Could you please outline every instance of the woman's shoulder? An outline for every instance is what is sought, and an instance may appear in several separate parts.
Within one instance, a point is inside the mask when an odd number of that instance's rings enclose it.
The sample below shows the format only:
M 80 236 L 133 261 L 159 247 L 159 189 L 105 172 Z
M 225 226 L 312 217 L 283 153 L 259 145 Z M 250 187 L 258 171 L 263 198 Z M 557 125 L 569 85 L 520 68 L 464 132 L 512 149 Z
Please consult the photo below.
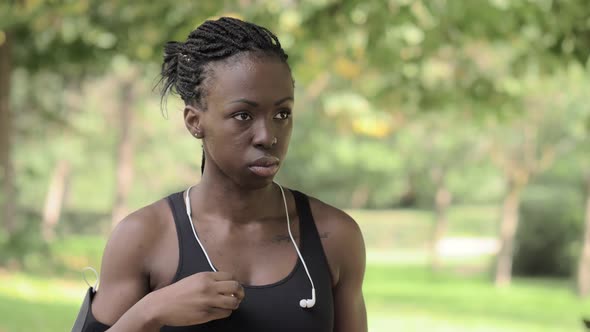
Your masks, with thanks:
M 307 195 L 309 199 L 311 211 L 315 221 L 319 227 L 337 228 L 334 231 L 338 230 L 338 234 L 349 236 L 357 236 L 361 234 L 360 228 L 357 222 L 348 214 L 344 211 L 317 198 Z
M 157 234 L 161 227 L 165 227 L 166 223 L 165 222 L 170 212 L 166 198 L 163 198 L 142 207 L 132 212 L 123 218 L 116 226 L 113 230 L 113 234 L 120 233 L 131 233 L 142 237 Z
M 111 233 L 108 241 L 107 246 L 118 248 L 117 252 L 125 251 L 130 255 L 136 257 L 147 257 L 156 246 L 161 236 L 170 226 L 171 213 L 166 198 L 163 198 L 144 206 L 132 212 L 118 222 Z
M 334 284 L 337 284 L 340 278 L 344 275 L 355 269 L 359 269 L 364 270 L 365 254 L 365 246 L 360 226 L 353 218 L 344 211 L 320 200 L 314 197 L 308 196 L 313 217 L 315 221 L 318 232 L 322 240 L 323 247 L 334 278 Z

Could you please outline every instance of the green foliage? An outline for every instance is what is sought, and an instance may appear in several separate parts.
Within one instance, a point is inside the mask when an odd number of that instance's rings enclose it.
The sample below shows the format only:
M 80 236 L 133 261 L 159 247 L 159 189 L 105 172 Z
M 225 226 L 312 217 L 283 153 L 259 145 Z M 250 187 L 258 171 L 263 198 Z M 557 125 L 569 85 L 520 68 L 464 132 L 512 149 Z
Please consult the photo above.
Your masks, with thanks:
M 15 37 L 15 64 L 20 70 L 15 74 L 14 101 L 20 149 L 17 153 L 27 173 L 18 185 L 25 189 L 23 202 L 42 202 L 52 165 L 65 156 L 75 164 L 69 203 L 75 208 L 108 209 L 112 201 L 113 155 L 113 95 L 107 88 L 117 86 L 118 67 L 112 64 L 122 58 L 140 62 L 146 77 L 136 84 L 145 88 L 153 85 L 164 42 L 171 39 L 184 40 L 188 32 L 204 20 L 215 15 L 232 14 L 266 25 L 278 34 L 289 53 L 298 89 L 296 127 L 288 163 L 282 172 L 282 180 L 337 205 L 380 208 L 398 206 L 411 191 L 417 196 L 412 204 L 430 204 L 432 193 L 428 162 L 447 164 L 451 161 L 461 161 L 474 143 L 473 116 L 450 123 L 438 115 L 443 112 L 479 114 L 498 111 L 522 98 L 524 72 L 544 73 L 546 69 L 563 68 L 546 59 L 561 59 L 560 66 L 584 53 L 584 37 L 588 30 L 581 19 L 587 10 L 583 0 L 554 2 L 456 1 L 347 1 L 305 1 L 280 4 L 273 1 L 241 2 L 180 2 L 128 3 L 117 1 L 52 1 L 10 2 L 2 5 L 0 30 Z M 179 167 L 198 177 L 199 147 L 183 143 L 169 144 L 170 132 L 161 129 L 169 123 L 156 116 L 158 103 L 151 92 L 143 91 L 135 113 L 145 110 L 133 131 L 142 147 L 136 158 L 138 174 L 149 188 L 135 188 L 132 197 L 134 208 L 158 198 L 156 192 L 183 185 L 176 172 L 157 172 L 170 168 L 173 160 L 182 161 Z M 465 202 L 497 199 L 497 176 L 484 165 L 465 165 L 459 162 L 450 176 L 450 185 L 458 200 Z M 407 129 L 413 123 L 423 127 L 434 143 L 429 149 L 427 135 L 414 135 Z M 41 133 L 48 136 L 52 152 L 34 147 Z M 78 106 L 72 105 L 60 92 L 84 96 Z M 433 120 L 425 120 L 413 115 L 416 110 L 434 112 Z M 104 87 L 92 77 L 104 74 L 112 79 Z M 89 89 L 104 89 L 93 94 L 81 91 L 80 87 L 93 84 Z M 572 15 L 572 19 L 555 21 L 557 7 L 557 16 Z M 58 137 L 51 137 L 64 128 L 71 133 Z M 93 171 L 94 187 L 86 175 L 89 168 Z M 165 179 L 153 179 L 154 170 Z M 183 120 L 176 117 L 174 127 Z
M 581 192 L 571 187 L 557 187 L 549 188 L 538 185 L 532 187 L 525 193 L 521 208 L 521 219 L 516 240 L 517 245 L 514 260 L 514 273 L 518 275 L 535 276 L 558 276 L 562 277 L 572 276 L 575 271 L 582 238 L 580 235 L 583 229 L 583 198 Z
M 504 108 L 511 108 L 520 96 L 517 79 L 531 67 L 549 72 L 572 60 L 586 63 L 590 49 L 587 36 L 590 30 L 586 20 L 589 10 L 585 0 L 557 1 L 426 1 L 418 0 L 396 1 L 304 1 L 301 6 L 293 5 L 284 9 L 280 18 L 287 17 L 286 22 L 296 22 L 295 27 L 281 30 L 308 44 L 307 48 L 294 47 L 296 61 L 306 53 L 320 54 L 305 62 L 317 76 L 325 70 L 342 79 L 333 84 L 336 89 L 357 91 L 381 108 L 391 110 L 401 104 L 405 110 L 440 110 L 442 105 L 463 105 L 476 113 L 499 112 Z M 268 14 L 274 14 L 269 5 Z M 321 50 L 328 54 L 322 56 Z
M 177 37 L 186 38 L 187 33 L 203 20 L 221 9 L 222 2 L 178 2 L 164 1 L 138 4 L 115 1 L 59 1 L 29 1 L 0 4 L 0 32 L 18 41 L 15 45 L 15 57 L 16 65 L 35 70 L 46 68 L 58 70 L 63 74 L 78 75 L 88 73 L 99 73 L 104 71 L 111 58 L 119 54 L 142 61 L 160 59 L 162 46 L 168 40 Z
M 18 220 L 19 226 L 16 232 L 8 236 L 0 228 L 0 266 L 9 266 L 15 268 L 22 268 L 26 269 L 34 267 L 39 263 L 49 258 L 47 249 L 47 245 L 41 238 L 39 223 L 39 216 L 32 212 L 22 212 Z
M 83 230 L 76 230 L 78 234 L 88 233 L 92 232 L 93 236 L 72 236 L 72 219 L 71 214 L 66 216 L 57 231 L 59 237 L 49 244 L 45 242 L 41 236 L 39 224 L 40 217 L 36 215 L 30 215 L 25 219 L 20 219 L 20 229 L 9 237 L 0 231 L 0 266 L 4 266 L 14 270 L 21 270 L 44 276 L 50 275 L 77 276 L 84 267 L 91 266 L 99 268 L 106 237 L 95 235 L 108 233 L 101 229 L 93 231 L 87 229 L 98 224 L 89 225 L 85 215 L 86 223 L 82 226 Z M 111 221 L 107 219 L 103 226 L 109 226 Z
M 28 270 L 68 273 L 99 259 L 98 241 L 63 239 L 70 234 L 99 235 L 110 231 L 108 217 L 113 200 L 115 136 L 118 88 L 129 69 L 141 72 L 135 82 L 137 102 L 133 107 L 134 183 L 129 200 L 130 212 L 199 180 L 200 143 L 185 134 L 180 103 L 170 100 L 168 121 L 160 115 L 158 95 L 151 90 L 157 78 L 163 44 L 169 40 L 182 40 L 205 19 L 220 15 L 234 15 L 265 25 L 277 33 L 288 53 L 297 85 L 294 133 L 289 154 L 278 181 L 343 208 L 431 207 L 434 190 L 431 172 L 435 167 L 445 169 L 454 204 L 483 204 L 487 207 L 449 209 L 449 235 L 496 236 L 494 224 L 502 190 L 499 173 L 479 149 L 485 135 L 483 121 L 495 121 L 503 130 L 495 140 L 507 140 L 503 150 L 514 160 L 531 157 L 510 147 L 527 141 L 519 124 L 527 123 L 534 135 L 539 134 L 538 148 L 560 142 L 569 155 L 561 173 L 553 178 L 550 187 L 579 186 L 579 179 L 569 175 L 590 169 L 587 150 L 590 124 L 587 103 L 590 5 L 584 0 L 529 1 L 483 0 L 401 0 L 379 1 L 350 0 L 254 1 L 157 1 L 153 2 L 36 0 L 0 3 L 0 42 L 12 37 L 15 52 L 11 102 L 15 126 L 14 152 L 20 211 L 34 211 L 20 217 L 22 229 L 13 238 L 0 234 L 0 265 L 18 264 Z M 525 200 L 515 270 L 526 267 L 528 273 L 569 275 L 572 269 L 575 231 L 583 208 L 568 194 L 546 197 L 553 189 Z M 351 212 L 380 226 L 367 231 L 367 242 L 381 248 L 393 243 L 410 246 L 425 245 L 432 221 L 428 212 L 409 210 L 392 213 Z M 396 297 L 412 302 L 410 307 L 394 306 L 417 323 L 430 316 L 431 330 L 451 320 L 444 304 L 454 301 L 458 286 L 440 291 L 423 280 L 408 272 L 410 293 L 394 292 L 379 296 L 377 287 L 371 291 L 379 307 L 394 310 L 386 303 Z M 39 238 L 39 220 L 53 166 L 64 158 L 73 165 L 56 243 L 47 248 Z M 508 323 L 516 315 L 504 312 L 527 305 L 517 300 L 502 302 L 487 323 L 502 322 L 505 331 L 521 329 Z M 386 268 L 367 277 L 384 289 L 392 285 L 388 275 L 407 272 Z M 470 290 L 492 303 L 497 295 L 481 282 Z M 468 309 L 474 294 L 460 293 L 455 313 Z M 0 296 L 0 310 L 4 299 L 17 309 L 31 303 Z M 31 330 L 40 330 L 41 319 L 32 318 Z M 417 314 L 412 310 L 426 303 L 426 314 Z M 529 302 L 535 303 L 552 295 L 549 291 Z M 486 316 L 486 308 L 475 306 L 476 315 Z M 544 324 L 529 323 L 532 330 L 541 331 Z M 558 312 L 574 311 L 571 303 Z M 387 313 L 380 317 L 392 325 Z M 530 311 L 522 315 L 534 320 Z M 478 327 L 476 318 L 469 330 Z

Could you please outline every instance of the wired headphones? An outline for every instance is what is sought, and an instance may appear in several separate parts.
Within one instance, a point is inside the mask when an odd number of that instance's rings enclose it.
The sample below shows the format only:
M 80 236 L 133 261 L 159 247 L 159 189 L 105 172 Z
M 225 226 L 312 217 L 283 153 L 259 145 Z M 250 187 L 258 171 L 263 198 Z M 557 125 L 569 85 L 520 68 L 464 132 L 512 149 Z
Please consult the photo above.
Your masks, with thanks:
M 292 234 L 290 226 L 290 221 L 285 193 L 281 185 L 275 182 L 279 186 L 282 196 L 284 204 L 286 216 L 288 231 L 291 240 L 300 260 L 304 267 L 312 288 L 311 299 L 301 299 L 299 303 L 300 307 L 305 308 L 311 308 L 315 305 L 316 301 L 315 289 L 314 284 L 308 269 L 305 262 L 295 241 Z M 199 239 L 196 232 L 192 218 L 191 206 L 190 201 L 190 191 L 193 186 L 190 186 L 187 190 L 185 198 L 186 212 L 190 222 L 192 231 L 208 262 L 211 268 L 215 273 L 217 270 L 212 263 L 204 247 Z

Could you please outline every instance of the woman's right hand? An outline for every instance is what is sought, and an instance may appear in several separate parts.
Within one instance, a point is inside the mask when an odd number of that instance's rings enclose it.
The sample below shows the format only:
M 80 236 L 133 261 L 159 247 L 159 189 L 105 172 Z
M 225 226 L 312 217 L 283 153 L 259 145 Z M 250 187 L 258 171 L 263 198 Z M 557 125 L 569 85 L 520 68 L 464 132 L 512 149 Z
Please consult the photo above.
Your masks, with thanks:
M 176 326 L 183 326 L 201 324 L 209 321 L 228 317 L 239 305 L 244 297 L 244 289 L 233 277 L 230 273 L 222 272 L 201 272 L 187 277 L 147 295 L 153 311 L 153 316 L 159 325 Z

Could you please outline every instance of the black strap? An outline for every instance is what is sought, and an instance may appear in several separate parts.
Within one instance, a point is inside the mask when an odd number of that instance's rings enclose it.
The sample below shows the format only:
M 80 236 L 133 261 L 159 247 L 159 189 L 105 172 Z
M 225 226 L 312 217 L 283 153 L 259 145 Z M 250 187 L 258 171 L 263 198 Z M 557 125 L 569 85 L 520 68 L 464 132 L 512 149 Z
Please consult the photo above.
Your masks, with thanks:
M 293 194 L 296 204 L 300 220 L 301 235 L 300 240 L 305 239 L 305 245 L 301 245 L 301 249 L 302 253 L 305 252 L 305 255 L 311 259 L 315 260 L 318 265 L 316 266 L 323 266 L 327 267 L 327 259 L 324 252 L 319 233 L 317 229 L 315 221 L 312 214 L 308 196 L 296 190 L 290 190 Z
M 299 216 L 300 232 L 300 238 L 303 242 L 303 239 L 309 240 L 311 243 L 316 242 L 312 239 L 317 237 L 317 230 L 312 216 L 308 198 L 305 194 L 295 190 L 291 190 L 295 200 L 297 211 Z
M 89 287 L 87 291 L 83 301 L 79 312 L 71 332 L 83 332 L 83 329 L 88 317 L 89 312 L 92 299 L 95 292 L 93 288 Z
M 83 301 L 79 312 L 71 331 L 74 332 L 103 332 L 107 331 L 111 327 L 109 326 L 97 321 L 95 317 L 93 316 L 91 307 L 93 299 L 96 293 L 96 291 L 93 287 L 89 287 L 87 291 Z
M 184 197 L 183 192 L 177 192 L 167 197 L 168 202 L 172 212 L 177 234 L 179 259 L 177 269 L 173 279 L 173 283 L 183 278 L 181 275 L 184 269 L 184 260 L 183 253 L 187 250 L 186 246 L 190 243 L 190 238 L 187 238 L 188 234 L 192 235 L 192 231 L 190 228 L 190 222 L 186 214 L 186 207 L 184 203 Z
M 93 299 L 96 293 L 96 291 L 93 287 L 89 287 L 87 291 L 83 301 L 79 312 L 71 331 L 74 332 L 103 332 L 109 329 L 111 327 L 97 321 L 92 314 L 91 307 Z

